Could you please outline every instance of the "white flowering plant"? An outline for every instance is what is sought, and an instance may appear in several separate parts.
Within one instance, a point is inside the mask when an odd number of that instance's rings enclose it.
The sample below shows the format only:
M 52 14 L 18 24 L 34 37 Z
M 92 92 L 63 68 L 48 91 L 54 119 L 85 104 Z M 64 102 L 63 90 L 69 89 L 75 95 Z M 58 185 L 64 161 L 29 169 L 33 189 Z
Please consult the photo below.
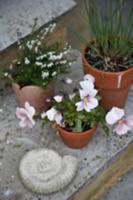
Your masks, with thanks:
M 46 88 L 52 80 L 56 79 L 57 77 L 60 73 L 64 73 L 69 71 L 69 67 L 73 61 L 74 60 L 68 59 L 67 55 L 71 48 L 67 43 L 61 50 L 60 44 L 57 42 L 50 44 L 49 43 L 48 38 L 52 33 L 56 27 L 56 23 L 52 23 L 48 26 L 44 28 L 37 34 L 35 34 L 36 21 L 35 21 L 30 35 L 21 41 L 19 41 L 19 51 L 17 60 L 15 61 L 9 69 L 5 69 L 3 73 L 4 77 L 12 77 L 13 80 L 18 83 L 21 87 L 29 85 L 35 85 L 39 86 L 43 88 Z

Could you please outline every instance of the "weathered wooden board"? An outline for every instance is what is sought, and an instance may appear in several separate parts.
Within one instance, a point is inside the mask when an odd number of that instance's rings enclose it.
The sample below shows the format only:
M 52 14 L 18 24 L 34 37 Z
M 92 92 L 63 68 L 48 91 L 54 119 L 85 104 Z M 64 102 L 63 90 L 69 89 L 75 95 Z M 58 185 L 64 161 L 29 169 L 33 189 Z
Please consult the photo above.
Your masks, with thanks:
M 103 169 L 100 173 L 90 184 L 86 185 L 74 195 L 71 199 L 72 200 L 99 200 L 110 188 L 112 186 L 117 182 L 119 178 L 132 169 L 133 169 L 133 142 L 131 142 L 127 148 L 124 151 L 117 155 L 110 165 Z

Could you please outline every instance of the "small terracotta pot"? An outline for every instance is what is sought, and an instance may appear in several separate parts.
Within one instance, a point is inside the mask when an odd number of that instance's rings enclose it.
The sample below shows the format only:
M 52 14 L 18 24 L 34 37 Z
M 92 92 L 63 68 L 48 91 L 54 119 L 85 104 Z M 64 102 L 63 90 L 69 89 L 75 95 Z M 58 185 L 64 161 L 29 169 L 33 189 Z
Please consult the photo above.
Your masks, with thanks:
M 50 102 L 47 102 L 46 100 L 54 95 L 54 84 L 50 84 L 47 89 L 44 89 L 38 86 L 30 85 L 32 86 L 25 86 L 21 88 L 20 87 L 17 83 L 13 83 L 12 85 L 14 93 L 15 93 L 17 101 L 18 101 L 19 106 L 23 107 L 26 101 L 27 101 L 38 111 L 47 110 L 50 106 Z
M 97 128 L 97 126 L 96 126 L 91 129 L 87 130 L 88 131 L 77 133 L 79 132 L 71 132 L 67 131 L 61 127 L 59 126 L 57 126 L 57 128 L 62 139 L 64 143 L 68 146 L 72 148 L 81 148 L 87 145 L 92 135 L 93 135 Z
M 95 78 L 95 83 L 97 89 L 98 89 L 100 96 L 101 94 L 102 99 L 100 104 L 107 110 L 115 106 L 123 108 L 125 104 L 130 88 L 133 82 L 133 67 L 127 70 L 119 72 L 106 72 L 98 69 L 94 67 L 89 64 L 86 58 L 87 46 L 85 46 L 83 50 L 82 56 L 82 60 L 84 69 L 84 74 L 90 74 L 94 76 Z

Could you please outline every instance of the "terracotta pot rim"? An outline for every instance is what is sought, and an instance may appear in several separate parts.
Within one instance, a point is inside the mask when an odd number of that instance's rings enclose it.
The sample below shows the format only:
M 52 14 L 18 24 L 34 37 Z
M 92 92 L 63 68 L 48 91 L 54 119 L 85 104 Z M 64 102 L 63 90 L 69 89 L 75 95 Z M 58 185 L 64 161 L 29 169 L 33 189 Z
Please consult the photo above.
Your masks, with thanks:
M 68 135 L 75 135 L 82 136 L 88 134 L 88 132 L 89 132 L 96 129 L 97 127 L 97 125 L 94 126 L 94 127 L 87 130 L 83 132 L 78 132 L 68 131 L 66 130 L 62 127 L 58 125 L 57 128 L 58 129 L 64 132 Z
M 11 84 L 16 85 L 18 86 L 20 90 L 22 90 L 26 88 L 32 89 L 33 88 L 39 89 L 46 90 L 50 87 L 51 87 L 52 84 L 53 86 L 54 81 L 53 81 L 45 88 L 40 87 L 42 86 L 32 85 L 27 85 L 20 88 L 20 86 L 17 82 L 13 81 L 13 83 Z
M 88 63 L 88 62 L 85 57 L 86 52 L 89 45 L 89 43 L 90 43 L 94 40 L 93 39 L 89 40 L 89 41 L 88 45 L 86 45 L 83 47 L 82 56 L 83 61 L 84 59 L 85 65 L 86 66 L 87 66 L 91 67 L 94 71 L 99 72 L 110 75 L 118 75 L 120 74 L 131 73 L 129 72 L 133 70 L 133 66 L 130 68 L 126 70 L 117 72 L 107 72 L 103 70 L 100 70 L 95 67 L 94 67 Z
M 44 89 L 42 87 L 35 85 L 26 85 L 28 86 L 24 86 L 20 89 L 28 88 L 40 88 Z M 17 82 L 14 82 L 12 83 L 16 85 L 20 88 L 20 86 Z

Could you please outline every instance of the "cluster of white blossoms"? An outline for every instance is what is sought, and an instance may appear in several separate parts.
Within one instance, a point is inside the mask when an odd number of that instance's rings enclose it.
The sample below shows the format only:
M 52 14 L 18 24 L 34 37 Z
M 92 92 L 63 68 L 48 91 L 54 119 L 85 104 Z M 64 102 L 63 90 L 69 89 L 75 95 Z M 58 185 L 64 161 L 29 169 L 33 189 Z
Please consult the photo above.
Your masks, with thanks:
M 26 56 L 25 59 L 25 64 L 27 64 L 27 66 L 30 62 L 30 61 Z
M 43 79 L 47 78 L 49 76 L 49 72 L 42 72 L 42 75 L 41 75 Z
M 43 34 L 43 36 L 45 36 L 49 33 L 52 33 L 56 26 L 56 23 L 54 23 L 50 24 L 47 28 L 46 26 L 44 33 Z

